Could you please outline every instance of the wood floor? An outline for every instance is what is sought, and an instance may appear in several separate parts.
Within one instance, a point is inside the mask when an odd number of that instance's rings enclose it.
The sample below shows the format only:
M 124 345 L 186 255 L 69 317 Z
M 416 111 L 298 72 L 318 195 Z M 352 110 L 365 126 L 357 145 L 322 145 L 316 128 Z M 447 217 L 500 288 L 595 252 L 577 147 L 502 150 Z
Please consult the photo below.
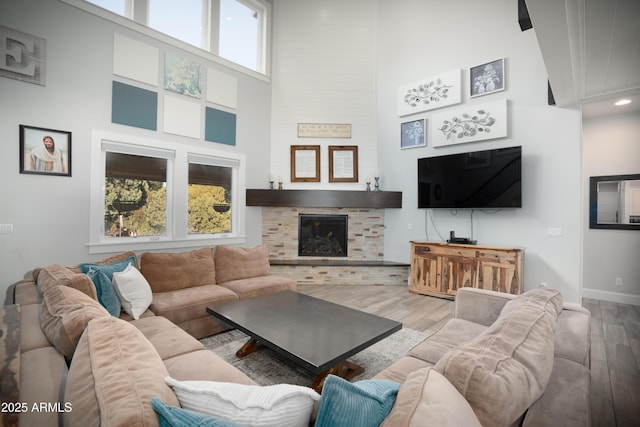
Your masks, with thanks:
M 640 426 L 640 307 L 588 299 L 584 299 L 583 306 L 592 312 L 591 384 L 591 406 L 592 426 L 612 427 L 617 426 Z M 298 285 L 298 291 L 316 297 L 402 322 L 404 327 L 422 331 L 435 330 L 453 315 L 453 305 L 452 301 L 409 293 L 405 286 Z

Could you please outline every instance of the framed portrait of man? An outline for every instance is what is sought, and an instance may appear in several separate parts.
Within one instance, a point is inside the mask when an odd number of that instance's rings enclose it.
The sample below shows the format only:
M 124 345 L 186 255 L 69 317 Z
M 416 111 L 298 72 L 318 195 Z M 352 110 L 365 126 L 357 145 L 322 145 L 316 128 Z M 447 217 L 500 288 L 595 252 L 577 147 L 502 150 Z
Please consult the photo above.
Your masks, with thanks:
M 71 176 L 71 132 L 23 125 L 20 125 L 20 173 L 65 176 Z

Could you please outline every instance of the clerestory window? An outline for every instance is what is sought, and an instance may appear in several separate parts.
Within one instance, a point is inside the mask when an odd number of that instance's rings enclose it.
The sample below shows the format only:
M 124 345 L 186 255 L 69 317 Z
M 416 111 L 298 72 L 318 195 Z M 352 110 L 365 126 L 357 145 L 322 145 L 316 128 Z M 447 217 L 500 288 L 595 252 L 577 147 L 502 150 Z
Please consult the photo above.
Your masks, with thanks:
M 89 3 L 167 35 L 261 74 L 267 74 L 267 51 L 270 14 L 269 4 L 260 0 L 75 0 L 62 0 L 72 5 L 86 9 L 83 5 Z M 109 14 L 99 13 L 110 19 Z

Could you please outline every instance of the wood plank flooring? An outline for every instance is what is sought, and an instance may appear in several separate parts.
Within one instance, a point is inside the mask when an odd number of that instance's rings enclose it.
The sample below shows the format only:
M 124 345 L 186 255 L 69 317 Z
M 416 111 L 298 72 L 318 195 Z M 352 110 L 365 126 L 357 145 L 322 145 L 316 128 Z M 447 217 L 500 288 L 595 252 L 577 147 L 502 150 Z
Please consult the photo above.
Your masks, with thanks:
M 636 306 L 588 299 L 583 299 L 583 306 L 592 312 L 591 385 L 591 406 L 592 426 L 612 427 L 640 426 L 640 307 Z M 430 331 L 435 330 L 453 316 L 453 301 L 414 294 L 404 286 L 358 285 L 312 285 L 304 284 L 297 287 L 299 292 L 402 322 L 405 327 L 421 331 Z

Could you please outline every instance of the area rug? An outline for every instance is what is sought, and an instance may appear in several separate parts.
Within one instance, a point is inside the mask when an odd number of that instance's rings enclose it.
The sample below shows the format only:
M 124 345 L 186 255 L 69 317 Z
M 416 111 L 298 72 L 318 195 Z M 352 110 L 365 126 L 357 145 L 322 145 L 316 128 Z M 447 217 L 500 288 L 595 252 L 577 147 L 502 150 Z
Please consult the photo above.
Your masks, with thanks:
M 294 365 L 268 348 L 263 348 L 241 359 L 237 358 L 235 352 L 250 338 L 245 334 L 237 329 L 200 340 L 206 348 L 214 352 L 219 356 L 242 371 L 259 385 L 270 385 L 284 383 L 307 386 L 312 384 L 315 376 L 305 370 Z M 414 346 L 426 338 L 428 334 L 406 328 L 397 332 L 347 359 L 365 368 L 365 372 L 351 380 L 356 381 L 371 378 L 407 353 Z

